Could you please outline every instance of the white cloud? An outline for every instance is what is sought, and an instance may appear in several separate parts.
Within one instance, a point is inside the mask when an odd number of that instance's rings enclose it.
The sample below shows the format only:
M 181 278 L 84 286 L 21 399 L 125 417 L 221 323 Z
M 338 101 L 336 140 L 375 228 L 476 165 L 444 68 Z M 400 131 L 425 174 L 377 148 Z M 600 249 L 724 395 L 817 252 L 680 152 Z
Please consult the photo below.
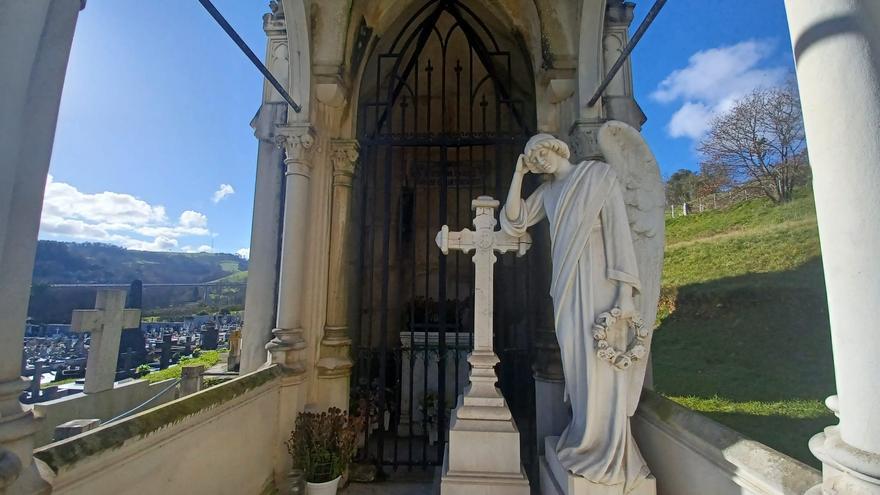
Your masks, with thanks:
M 201 213 L 191 210 L 186 210 L 179 216 L 179 226 L 187 228 L 203 228 L 207 227 L 207 216 Z
M 47 183 L 42 213 L 40 235 L 110 243 L 137 250 L 164 251 L 177 250 L 179 238 L 185 236 L 206 236 L 211 234 L 207 227 L 207 218 L 204 214 L 190 210 L 181 213 L 177 224 L 170 223 L 164 206 L 150 204 L 129 194 L 110 192 L 91 194 L 82 192 L 72 185 L 57 181 L 50 174 Z
M 218 190 L 213 193 L 212 200 L 213 203 L 218 203 L 225 198 L 235 193 L 234 189 L 231 185 L 227 184 L 221 184 Z
M 671 72 L 659 85 L 650 97 L 661 103 L 680 102 L 681 106 L 673 115 L 666 129 L 671 137 L 687 137 L 696 140 L 704 136 L 713 117 L 729 109 L 738 100 L 756 88 L 778 85 L 785 79 L 789 71 L 786 67 L 758 67 L 775 51 L 775 44 L 767 40 L 748 40 L 739 43 L 700 51 L 691 56 L 687 67 Z
M 242 248 L 238 250 L 237 249 L 236 254 L 239 256 L 245 259 L 249 259 L 250 252 L 250 248 Z
M 187 245 L 182 247 L 181 251 L 188 253 L 209 253 L 213 252 L 213 248 L 208 245 L 202 245 L 195 247 Z

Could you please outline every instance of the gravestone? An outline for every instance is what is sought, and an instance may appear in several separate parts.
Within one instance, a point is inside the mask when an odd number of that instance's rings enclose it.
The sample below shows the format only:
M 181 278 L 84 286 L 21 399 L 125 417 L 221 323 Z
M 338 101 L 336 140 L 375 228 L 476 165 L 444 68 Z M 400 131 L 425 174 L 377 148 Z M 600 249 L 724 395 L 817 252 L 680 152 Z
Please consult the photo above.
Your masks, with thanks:
M 131 358 L 132 362 L 128 369 L 139 366 L 147 361 L 146 341 L 139 320 L 137 324 L 131 328 L 123 329 L 120 342 L 119 351 L 119 362 L 124 363 L 124 353 L 132 353 Z M 143 283 L 139 280 L 136 280 L 131 283 L 128 294 L 125 308 L 142 310 Z
M 57 426 L 54 431 L 53 440 L 57 442 L 88 431 L 98 427 L 101 423 L 100 419 L 93 418 L 91 419 L 77 419 L 66 422 Z
M 520 461 L 520 435 L 504 397 L 496 386 L 498 378 L 494 368 L 500 361 L 493 348 L 493 294 L 495 253 L 516 252 L 520 257 L 531 247 L 531 238 L 527 235 L 518 238 L 494 229 L 497 224 L 494 213 L 500 202 L 488 196 L 481 196 L 471 202 L 476 214 L 474 221 L 476 232 L 465 229 L 459 232 L 450 232 L 445 224 L 435 240 L 445 256 L 451 249 L 465 252 L 474 251 L 473 261 L 475 265 L 474 302 L 474 335 L 473 352 L 467 357 L 471 367 L 469 387 L 459 398 L 450 420 L 449 440 L 444 459 L 441 482 L 441 494 L 475 494 L 498 493 L 526 495 L 530 493 L 529 482 Z
M 71 321 L 71 330 L 78 333 L 90 332 L 90 345 L 86 365 L 84 393 L 96 393 L 113 388 L 117 368 L 118 352 L 122 329 L 136 326 L 140 319 L 140 309 L 124 309 L 126 291 L 100 289 L 97 294 L 95 309 L 89 310 L 74 310 Z
M 162 335 L 161 351 L 160 358 L 160 369 L 166 369 L 169 365 L 171 360 L 172 354 L 172 333 L 169 331 L 164 331 Z
M 200 347 L 204 350 L 217 350 L 219 341 L 219 331 L 216 325 L 213 321 L 209 321 L 203 325 L 201 332 L 201 338 Z

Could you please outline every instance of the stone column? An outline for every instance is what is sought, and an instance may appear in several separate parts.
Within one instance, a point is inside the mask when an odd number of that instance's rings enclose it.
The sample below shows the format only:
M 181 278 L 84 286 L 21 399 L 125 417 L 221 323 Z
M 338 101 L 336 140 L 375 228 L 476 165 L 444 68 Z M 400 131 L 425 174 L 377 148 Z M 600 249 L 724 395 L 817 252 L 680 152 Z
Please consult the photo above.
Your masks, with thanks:
M 276 328 L 272 331 L 275 337 L 265 346 L 271 355 L 271 361 L 297 373 L 305 373 L 303 350 L 307 347 L 302 328 L 303 282 L 303 275 L 308 232 L 308 221 L 309 187 L 311 167 L 310 157 L 315 139 L 313 127 L 306 122 L 279 127 L 278 131 L 286 150 L 285 199 Z
M 43 198 L 54 137 L 62 88 L 77 17 L 85 2 L 78 0 L 0 0 L 0 138 L 0 492 L 21 494 L 48 493 L 51 487 L 40 477 L 32 456 L 33 434 L 38 427 L 31 411 L 24 411 L 17 398 L 28 383 L 20 377 L 23 337 Z
M 242 348 L 239 372 L 244 374 L 255 370 L 267 362 L 268 358 L 265 346 L 272 338 L 272 329 L 276 322 L 279 246 L 281 235 L 281 212 L 283 201 L 284 151 L 276 137 L 276 126 L 287 123 L 287 104 L 269 82 L 264 82 L 262 104 L 251 124 L 259 141 L 247 289 L 246 293 Z M 289 60 L 286 19 L 280 3 L 275 2 L 269 5 L 273 12 L 263 15 L 263 27 L 268 39 L 265 58 L 267 66 L 275 77 L 286 87 L 289 77 Z
M 266 343 L 272 339 L 272 329 L 275 323 L 277 295 L 279 246 L 281 231 L 281 211 L 283 200 L 284 170 L 284 150 L 276 142 L 275 126 L 287 121 L 286 103 L 267 103 L 262 105 L 257 117 L 252 124 L 259 143 L 248 273 L 248 284 L 246 294 L 241 356 L 240 373 L 244 374 L 255 370 L 267 362 Z
M 332 205 L 330 225 L 330 245 L 328 279 L 326 323 L 320 346 L 320 358 L 317 364 L 318 378 L 322 380 L 318 391 L 322 408 L 337 407 L 343 410 L 348 410 L 349 396 L 349 381 L 353 364 L 350 354 L 351 350 L 351 339 L 349 333 L 348 310 L 348 281 L 349 277 L 348 256 L 351 239 L 351 202 L 353 182 L 358 156 L 358 144 L 356 140 L 340 140 L 331 141 L 331 157 L 333 164 Z
M 880 122 L 880 3 L 875 0 L 785 0 L 809 149 L 828 301 L 837 389 L 838 395 L 827 402 L 836 408 L 841 422 L 810 440 L 811 451 L 823 462 L 823 484 L 808 493 L 880 494 L 880 335 L 875 326 L 880 290 L 880 263 L 875 254 L 880 241 L 880 143 L 876 135 Z
M 632 79 L 631 58 L 629 58 L 612 80 L 602 96 L 603 105 L 607 119 L 623 121 L 635 128 L 640 130 L 646 118 L 634 98 Z M 607 73 L 618 59 L 629 40 L 628 31 L 633 19 L 635 4 L 624 0 L 609 0 L 606 8 L 605 25 L 602 44 L 605 72 Z

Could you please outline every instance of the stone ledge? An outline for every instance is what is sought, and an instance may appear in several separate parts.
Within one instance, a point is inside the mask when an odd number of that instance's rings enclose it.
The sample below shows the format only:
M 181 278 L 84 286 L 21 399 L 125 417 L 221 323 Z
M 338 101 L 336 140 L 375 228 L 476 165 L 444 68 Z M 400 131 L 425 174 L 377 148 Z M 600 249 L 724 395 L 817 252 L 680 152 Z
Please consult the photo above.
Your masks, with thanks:
M 698 456 L 714 465 L 729 481 L 746 489 L 749 493 L 783 495 L 801 495 L 821 481 L 821 472 L 771 448 L 747 437 L 696 412 L 686 408 L 649 390 L 645 390 L 642 395 L 641 402 L 633 418 L 633 430 L 637 441 L 658 481 L 659 487 L 663 491 L 664 478 L 663 473 L 656 470 L 646 448 L 650 442 L 642 441 L 645 434 L 643 423 L 664 433 L 680 446 L 693 452 Z M 687 477 L 688 473 L 683 469 L 676 476 Z
M 69 468 L 80 461 L 108 450 L 121 448 L 128 440 L 145 437 L 167 426 L 172 425 L 206 410 L 219 406 L 287 374 L 279 366 L 273 365 L 205 390 L 148 410 L 131 417 L 38 449 L 34 452 L 34 456 L 44 462 L 56 473 L 65 468 Z

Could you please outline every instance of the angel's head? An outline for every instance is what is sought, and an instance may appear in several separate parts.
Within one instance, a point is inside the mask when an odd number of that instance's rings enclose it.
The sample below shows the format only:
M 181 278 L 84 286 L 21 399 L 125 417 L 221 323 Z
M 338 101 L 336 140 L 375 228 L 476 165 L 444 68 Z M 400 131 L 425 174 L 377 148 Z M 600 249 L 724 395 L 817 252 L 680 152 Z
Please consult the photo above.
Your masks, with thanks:
M 525 164 L 531 173 L 540 174 L 552 174 L 568 163 L 570 152 L 568 146 L 562 141 L 549 134 L 542 134 L 534 135 L 526 144 L 524 150 L 525 160 Z

